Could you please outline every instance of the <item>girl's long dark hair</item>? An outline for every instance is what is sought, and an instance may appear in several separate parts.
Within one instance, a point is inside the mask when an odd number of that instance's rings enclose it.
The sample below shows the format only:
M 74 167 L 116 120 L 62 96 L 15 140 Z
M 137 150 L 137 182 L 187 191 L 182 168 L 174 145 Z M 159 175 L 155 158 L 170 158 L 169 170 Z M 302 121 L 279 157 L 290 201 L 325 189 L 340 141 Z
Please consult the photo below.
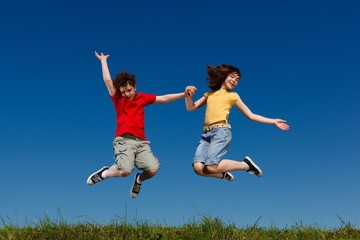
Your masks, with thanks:
M 207 78 L 208 84 L 207 84 L 209 88 L 215 91 L 219 90 L 220 89 L 223 82 L 224 82 L 228 75 L 235 73 L 239 75 L 241 78 L 241 74 L 239 69 L 231 65 L 223 64 L 218 65 L 220 66 L 215 67 L 211 65 L 207 65 L 207 70 L 208 74 Z

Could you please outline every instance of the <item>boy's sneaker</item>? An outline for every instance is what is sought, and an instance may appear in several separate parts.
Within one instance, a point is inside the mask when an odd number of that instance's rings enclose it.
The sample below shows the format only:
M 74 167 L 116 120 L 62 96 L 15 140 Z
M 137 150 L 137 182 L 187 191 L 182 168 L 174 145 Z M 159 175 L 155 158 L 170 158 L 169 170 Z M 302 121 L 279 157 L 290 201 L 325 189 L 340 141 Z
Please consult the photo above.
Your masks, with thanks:
M 260 168 L 249 158 L 251 157 L 246 156 L 243 161 L 247 164 L 248 164 L 249 168 L 247 171 L 248 173 L 258 175 L 256 176 L 260 177 L 262 176 L 262 172 Z
M 137 179 L 140 174 L 141 173 L 137 173 L 135 176 L 134 182 L 131 188 L 130 194 L 132 198 L 136 198 L 138 195 L 141 189 L 141 183 L 140 185 L 137 181 Z
M 233 181 L 234 180 L 234 176 L 229 172 L 225 172 L 224 171 L 223 176 L 221 179 L 229 181 Z
M 87 184 L 90 185 L 94 185 L 94 184 L 103 180 L 105 179 L 101 176 L 104 171 L 109 169 L 109 167 L 105 166 L 104 167 L 90 175 L 87 180 Z

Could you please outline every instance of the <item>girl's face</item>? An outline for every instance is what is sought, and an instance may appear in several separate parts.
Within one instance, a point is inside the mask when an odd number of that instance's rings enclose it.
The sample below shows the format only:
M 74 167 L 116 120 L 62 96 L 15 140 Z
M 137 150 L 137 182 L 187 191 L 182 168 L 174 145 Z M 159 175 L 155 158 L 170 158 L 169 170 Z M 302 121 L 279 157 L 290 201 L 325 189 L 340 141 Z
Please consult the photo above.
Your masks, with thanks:
M 135 87 L 129 84 L 126 86 L 122 86 L 119 88 L 121 96 L 124 97 L 129 98 L 127 99 L 133 100 L 135 96 L 136 86 Z
M 221 88 L 219 89 L 226 90 L 230 90 L 236 87 L 240 78 L 239 74 L 237 73 L 231 73 L 231 75 L 230 73 L 222 84 Z

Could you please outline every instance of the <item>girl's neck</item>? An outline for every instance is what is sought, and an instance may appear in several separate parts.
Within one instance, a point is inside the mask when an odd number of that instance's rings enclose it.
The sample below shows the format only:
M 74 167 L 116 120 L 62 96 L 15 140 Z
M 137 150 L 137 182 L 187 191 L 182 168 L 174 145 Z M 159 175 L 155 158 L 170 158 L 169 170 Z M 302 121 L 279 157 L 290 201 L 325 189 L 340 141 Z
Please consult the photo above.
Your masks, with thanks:
M 218 90 L 229 91 L 230 91 L 230 89 L 226 89 L 224 86 L 220 86 L 222 87 Z

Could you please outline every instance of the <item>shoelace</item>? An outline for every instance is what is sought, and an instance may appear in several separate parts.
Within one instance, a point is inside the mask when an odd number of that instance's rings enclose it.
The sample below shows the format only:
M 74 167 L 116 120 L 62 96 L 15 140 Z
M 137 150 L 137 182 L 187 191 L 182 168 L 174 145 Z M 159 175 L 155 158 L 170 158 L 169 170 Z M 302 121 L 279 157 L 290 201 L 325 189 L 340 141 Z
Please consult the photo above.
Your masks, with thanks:
M 136 182 L 135 181 L 132 192 L 137 193 L 140 191 L 141 185 L 142 184 L 139 184 Z
M 92 181 L 96 183 L 97 182 L 98 182 L 102 180 L 101 176 L 100 176 L 97 174 L 96 174 L 92 177 Z

